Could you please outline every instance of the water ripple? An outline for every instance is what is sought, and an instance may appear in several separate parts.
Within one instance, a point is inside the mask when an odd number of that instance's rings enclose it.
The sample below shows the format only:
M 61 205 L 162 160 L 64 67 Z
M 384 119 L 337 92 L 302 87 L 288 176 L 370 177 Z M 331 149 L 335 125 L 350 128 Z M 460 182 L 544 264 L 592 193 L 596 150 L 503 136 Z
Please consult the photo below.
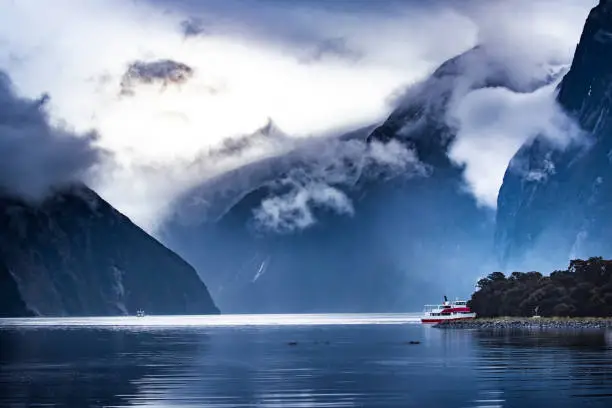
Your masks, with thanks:
M 299 315 L 295 316 L 222 316 L 68 319 L 5 319 L 1 321 L 0 340 L 0 406 L 141 407 L 435 407 L 541 407 L 612 406 L 612 346 L 609 333 L 599 332 L 580 333 L 524 332 L 496 334 L 473 331 L 441 331 L 415 323 L 415 315 Z M 421 344 L 410 344 L 409 340 L 418 340 Z

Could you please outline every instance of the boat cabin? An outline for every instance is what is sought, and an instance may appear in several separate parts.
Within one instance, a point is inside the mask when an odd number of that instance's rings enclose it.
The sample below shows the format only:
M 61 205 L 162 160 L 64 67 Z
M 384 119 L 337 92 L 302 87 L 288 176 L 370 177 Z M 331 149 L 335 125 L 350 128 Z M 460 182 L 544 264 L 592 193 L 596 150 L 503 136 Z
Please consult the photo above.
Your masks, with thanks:
M 461 300 L 457 300 L 453 302 L 449 302 L 445 295 L 443 304 L 433 305 L 426 305 L 424 306 L 422 322 L 438 322 L 442 320 L 451 320 L 471 318 L 475 318 L 475 313 L 473 313 L 467 305 L 467 301 Z

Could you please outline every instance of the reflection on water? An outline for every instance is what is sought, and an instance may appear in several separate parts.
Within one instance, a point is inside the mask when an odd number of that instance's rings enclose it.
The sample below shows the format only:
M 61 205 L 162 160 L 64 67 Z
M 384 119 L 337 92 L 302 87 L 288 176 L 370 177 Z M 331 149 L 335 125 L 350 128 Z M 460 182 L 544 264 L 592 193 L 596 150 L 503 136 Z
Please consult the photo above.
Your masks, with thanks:
M 601 332 L 526 332 L 498 333 L 471 331 L 445 331 L 421 326 L 412 315 L 303 315 L 299 316 L 250 316 L 174 318 L 162 317 L 129 318 L 111 319 L 81 319 L 61 320 L 37 319 L 0 321 L 0 406 L 23 407 L 44 405 L 80 407 L 122 407 L 135 405 L 149 407 L 239 407 L 243 406 L 282 407 L 534 407 L 547 403 L 552 407 L 612 407 L 612 334 Z
M 141 327 L 150 328 L 206 327 L 261 326 L 301 326 L 387 324 L 419 323 L 420 313 L 405 314 L 395 313 L 393 314 L 313 314 L 277 315 L 273 314 L 247 315 L 208 315 L 168 316 L 149 316 L 145 318 L 130 316 L 114 317 L 64 318 L 0 318 L 0 327 L 59 327 L 74 328 L 82 326 L 91 327 L 137 328 Z

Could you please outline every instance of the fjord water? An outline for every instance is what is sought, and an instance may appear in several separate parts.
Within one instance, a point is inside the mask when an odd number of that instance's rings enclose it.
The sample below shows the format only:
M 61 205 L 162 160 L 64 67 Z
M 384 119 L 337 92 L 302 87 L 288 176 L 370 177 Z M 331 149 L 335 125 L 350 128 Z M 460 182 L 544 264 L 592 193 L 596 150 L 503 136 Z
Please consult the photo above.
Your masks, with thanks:
M 0 319 L 0 406 L 13 407 L 47 406 L 94 407 L 249 407 L 535 407 L 545 405 L 557 407 L 612 407 L 612 333 L 601 331 L 565 332 L 541 331 L 486 332 L 464 330 L 443 330 L 421 325 L 415 315 L 292 315 L 93 318 L 51 319 Z

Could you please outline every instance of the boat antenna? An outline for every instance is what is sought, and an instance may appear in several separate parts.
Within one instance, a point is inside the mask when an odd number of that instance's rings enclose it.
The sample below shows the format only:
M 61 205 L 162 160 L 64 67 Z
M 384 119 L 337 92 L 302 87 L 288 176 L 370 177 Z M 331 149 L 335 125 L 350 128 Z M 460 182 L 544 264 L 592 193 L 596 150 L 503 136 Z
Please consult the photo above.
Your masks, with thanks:
M 445 294 L 444 296 L 444 301 L 447 302 L 448 302 L 447 296 Z

